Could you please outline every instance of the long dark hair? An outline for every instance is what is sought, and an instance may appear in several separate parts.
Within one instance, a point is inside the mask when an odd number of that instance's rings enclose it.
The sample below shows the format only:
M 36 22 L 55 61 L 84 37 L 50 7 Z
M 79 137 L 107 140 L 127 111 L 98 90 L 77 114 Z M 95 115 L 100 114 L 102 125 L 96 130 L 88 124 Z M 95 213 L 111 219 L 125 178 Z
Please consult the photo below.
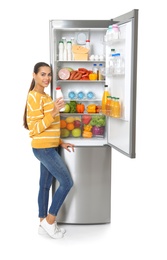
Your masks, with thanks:
M 36 74 L 39 72 L 40 67 L 50 67 L 47 63 L 43 62 L 37 62 L 39 63 L 35 64 L 33 72 Z M 25 107 L 25 108 L 23 116 L 23 125 L 25 129 L 28 129 L 27 118 L 27 101 Z M 33 77 L 28 93 L 32 90 L 33 90 L 33 89 L 35 85 L 35 81 Z

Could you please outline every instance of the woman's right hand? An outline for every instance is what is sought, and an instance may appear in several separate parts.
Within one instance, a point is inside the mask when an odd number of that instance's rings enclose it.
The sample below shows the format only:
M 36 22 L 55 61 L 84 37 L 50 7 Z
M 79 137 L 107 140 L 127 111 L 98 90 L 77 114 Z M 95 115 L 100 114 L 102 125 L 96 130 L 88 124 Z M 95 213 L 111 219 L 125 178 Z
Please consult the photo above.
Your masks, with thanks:
M 54 107 L 51 113 L 52 117 L 55 117 L 58 112 L 59 114 L 60 109 L 62 109 L 65 105 L 64 101 L 62 97 L 57 98 L 54 102 Z

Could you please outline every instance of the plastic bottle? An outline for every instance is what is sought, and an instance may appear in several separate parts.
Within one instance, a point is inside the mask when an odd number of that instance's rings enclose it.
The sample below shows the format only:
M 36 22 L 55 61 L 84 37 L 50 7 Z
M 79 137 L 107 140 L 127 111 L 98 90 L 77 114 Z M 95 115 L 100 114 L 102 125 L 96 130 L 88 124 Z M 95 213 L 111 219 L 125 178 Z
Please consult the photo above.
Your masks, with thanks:
M 64 46 L 63 41 L 59 41 L 59 60 L 62 61 L 63 61 L 63 54 Z
M 113 39 L 119 39 L 120 37 L 120 30 L 117 24 L 113 24 L 112 27 L 113 32 L 112 30 Z
M 119 118 L 121 117 L 121 108 L 120 99 L 117 97 L 115 97 L 114 106 L 114 117 Z
M 103 63 L 99 64 L 99 75 L 98 80 L 104 80 L 105 78 L 104 74 L 105 76 L 105 69 L 103 64 L 101 64 Z
M 67 41 L 67 59 L 68 61 L 72 60 L 72 45 L 71 41 Z
M 88 55 L 88 60 L 90 56 L 90 40 L 88 38 L 86 41 L 85 47 L 89 50 Z
M 71 37 L 71 41 L 72 47 L 75 43 L 74 37 Z M 72 51 L 72 60 L 74 60 L 74 55 Z
M 106 115 L 110 116 L 108 115 L 110 115 L 111 107 L 111 103 L 112 99 L 111 101 L 111 96 L 107 96 L 106 109 Z
M 99 78 L 99 72 L 98 67 L 96 63 L 94 63 L 92 68 L 93 74 L 94 72 L 97 76 L 97 81 Z
M 60 86 L 57 86 L 56 89 L 56 99 L 60 97 L 63 97 L 63 94 Z M 65 108 L 64 106 L 61 110 L 60 108 L 60 112 L 62 112 L 66 109 Z
M 106 42 L 110 42 L 111 41 L 113 37 L 112 33 L 113 33 L 112 29 L 112 25 L 109 25 L 106 33 Z
M 115 75 L 120 74 L 124 74 L 124 62 L 123 57 L 121 57 L 120 53 L 116 53 L 111 55 L 114 57 L 114 74 L 117 74 Z
M 67 58 L 67 44 L 66 37 L 62 37 L 62 38 L 64 45 L 63 57 L 63 61 L 64 59 L 66 62 Z
M 104 85 L 104 90 L 102 98 L 102 113 L 105 114 L 106 114 L 106 110 L 107 96 L 111 96 L 108 89 L 108 85 Z
M 111 100 L 111 105 L 110 116 L 114 117 L 114 109 L 115 101 L 115 97 L 112 97 Z

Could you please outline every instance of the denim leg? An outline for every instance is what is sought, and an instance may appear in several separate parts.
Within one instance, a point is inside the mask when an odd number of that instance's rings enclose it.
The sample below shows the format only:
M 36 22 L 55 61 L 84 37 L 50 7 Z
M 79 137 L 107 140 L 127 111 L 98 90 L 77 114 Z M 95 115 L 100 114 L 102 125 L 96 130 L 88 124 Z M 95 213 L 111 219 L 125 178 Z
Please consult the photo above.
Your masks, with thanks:
M 53 178 L 53 177 L 49 171 L 47 169 L 41 162 L 40 165 L 40 173 L 39 188 L 38 199 L 39 217 L 42 218 L 46 217 L 48 213 L 48 209 L 49 193 Z
M 45 167 L 45 175 L 46 173 L 46 168 L 47 170 L 47 175 L 48 175 L 45 179 L 45 182 L 47 182 L 46 186 L 48 189 L 50 181 L 49 183 L 49 178 L 48 172 L 59 182 L 59 186 L 57 190 L 55 192 L 54 196 L 53 196 L 51 205 L 49 209 L 49 213 L 56 216 L 58 212 L 68 193 L 72 187 L 73 185 L 73 181 L 69 172 L 64 162 L 59 154 L 55 148 L 35 149 L 33 147 L 33 150 L 34 154 L 37 158 Z M 45 195 L 47 194 L 43 195 L 43 198 L 45 198 L 45 205 L 46 207 L 46 202 L 47 196 Z M 44 180 L 44 177 L 41 178 Z M 46 193 L 46 189 L 45 187 L 45 191 Z M 44 192 L 44 190 L 42 191 L 40 192 Z M 42 196 L 41 194 L 40 197 L 42 197 Z M 44 169 L 43 166 L 42 169 Z

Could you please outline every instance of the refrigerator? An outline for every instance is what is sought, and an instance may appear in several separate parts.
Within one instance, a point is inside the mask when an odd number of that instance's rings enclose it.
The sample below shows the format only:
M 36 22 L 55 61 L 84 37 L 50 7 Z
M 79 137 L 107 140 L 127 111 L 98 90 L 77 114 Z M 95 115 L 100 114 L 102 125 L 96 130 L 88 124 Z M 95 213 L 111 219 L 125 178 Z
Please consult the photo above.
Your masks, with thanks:
M 137 79 L 137 55 L 138 33 L 138 8 L 109 20 L 58 20 L 54 19 L 49 21 L 50 59 L 53 75 L 51 85 L 51 95 L 54 100 L 56 97 L 56 87 L 61 86 L 65 102 L 74 101 L 85 104 L 85 110 L 81 113 L 70 113 L 61 112 L 61 120 L 69 122 L 76 120 L 81 122 L 79 127 L 81 131 L 79 135 L 74 135 L 72 130 L 65 131 L 67 135 L 62 134 L 63 141 L 75 144 L 75 153 L 70 153 L 65 150 L 60 148 L 60 153 L 67 166 L 74 181 L 74 185 L 64 202 L 57 217 L 57 221 L 61 223 L 74 224 L 102 224 L 111 222 L 111 184 L 112 162 L 112 149 L 116 149 L 119 152 L 130 158 L 136 158 L 135 146 L 136 140 L 136 101 Z M 104 89 L 104 85 L 108 85 L 111 96 L 119 97 L 121 106 L 121 118 L 115 118 L 102 112 L 101 110 L 96 113 L 88 113 L 86 109 L 89 105 L 94 104 L 100 107 Z M 85 68 L 91 72 L 93 64 L 102 64 L 105 69 L 104 79 L 100 80 L 77 80 L 63 79 L 59 77 L 59 72 L 62 68 L 76 70 L 80 68 Z M 85 40 L 90 39 L 90 46 L 89 59 L 78 59 L 72 58 L 69 60 L 59 60 L 59 42 L 65 37 L 67 41 L 74 40 L 74 44 L 78 46 L 84 47 Z M 114 49 L 121 54 L 124 60 L 124 73 L 116 74 L 109 72 L 109 60 L 111 49 Z M 103 131 L 100 133 L 95 132 L 90 136 L 85 138 L 83 134 L 85 124 L 84 119 L 87 115 L 97 122 L 99 119 L 104 118 Z M 118 25 L 121 36 L 117 39 L 106 40 L 106 33 L 109 25 Z M 59 184 L 55 179 L 52 186 L 52 192 L 54 193 Z M 89 92 L 93 93 L 93 98 L 88 98 Z M 82 98 L 78 97 L 80 92 L 83 94 Z M 71 98 L 70 93 L 75 95 Z

